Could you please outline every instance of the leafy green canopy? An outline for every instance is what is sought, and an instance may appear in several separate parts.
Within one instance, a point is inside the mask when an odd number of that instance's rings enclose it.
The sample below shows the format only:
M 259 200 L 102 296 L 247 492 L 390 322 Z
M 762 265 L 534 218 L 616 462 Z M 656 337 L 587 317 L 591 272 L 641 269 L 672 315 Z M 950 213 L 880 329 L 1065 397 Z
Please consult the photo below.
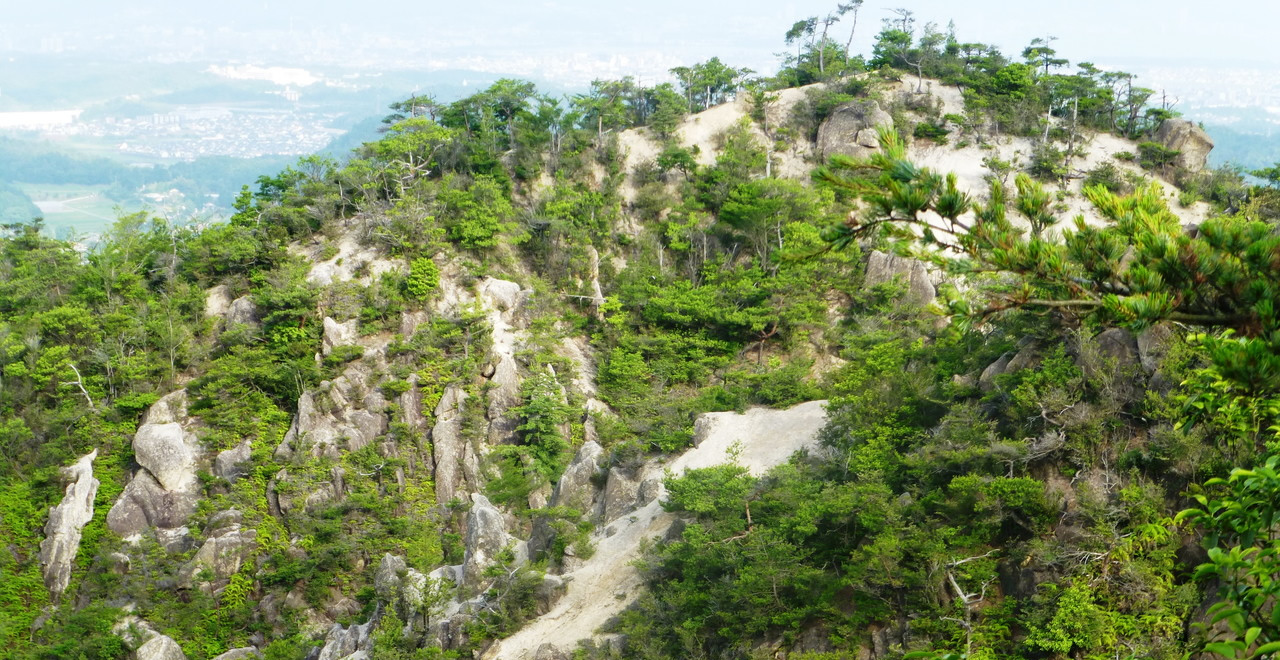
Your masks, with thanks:
M 1009 201 L 1001 184 L 993 182 L 987 203 L 979 203 L 957 189 L 955 175 L 943 176 L 909 162 L 902 137 L 887 129 L 880 134 L 882 151 L 860 161 L 838 156 L 814 174 L 818 182 L 855 194 L 865 203 L 865 212 L 828 231 L 828 240 L 838 248 L 859 239 L 880 236 L 915 246 L 954 274 L 1000 273 L 1006 276 L 1000 288 L 989 290 L 986 307 L 971 311 L 962 300 L 952 301 L 952 311 L 966 316 L 976 311 L 981 319 L 1009 309 L 1056 310 L 1077 316 L 1095 316 L 1100 322 L 1141 327 L 1165 319 L 1220 329 L 1203 339 L 1220 374 L 1250 393 L 1280 391 L 1280 321 L 1276 304 L 1280 297 L 1280 234 L 1269 224 L 1237 215 L 1213 218 L 1188 232 L 1165 204 L 1156 183 L 1121 197 L 1100 186 L 1085 188 L 1085 194 L 1108 222 L 1103 226 L 1089 226 L 1081 215 L 1074 219 L 1074 229 L 1051 231 L 1060 221 L 1051 211 L 1052 197 L 1024 174 L 1016 182 L 1017 194 Z M 1009 214 L 1010 206 L 1026 223 L 1017 223 Z
M 1071 230 L 1052 231 L 1059 220 L 1050 211 L 1051 197 L 1023 174 L 1010 201 L 1000 183 L 993 183 L 987 202 L 979 204 L 957 189 L 955 175 L 945 177 L 910 163 L 903 140 L 894 132 L 881 131 L 881 152 L 861 161 L 838 157 L 814 174 L 817 181 L 862 199 L 864 212 L 827 231 L 828 242 L 837 248 L 865 238 L 889 238 L 905 249 L 915 249 L 952 272 L 982 283 L 981 273 L 997 275 L 984 291 L 985 306 L 974 310 L 960 297 L 948 302 L 960 319 L 984 319 L 1011 310 L 1050 311 L 1104 323 L 1141 327 L 1164 319 L 1200 326 L 1207 331 L 1191 337 L 1205 348 L 1210 366 L 1192 375 L 1181 424 L 1215 420 L 1215 435 L 1228 442 L 1244 437 L 1251 455 L 1280 448 L 1280 322 L 1275 309 L 1280 296 L 1280 234 L 1274 226 L 1240 214 L 1217 217 L 1186 229 L 1166 206 L 1157 183 L 1121 197 L 1101 186 L 1087 186 L 1083 192 L 1107 221 L 1104 226 L 1090 226 L 1078 215 Z M 1277 458 L 1273 455 L 1255 470 L 1236 469 L 1228 479 L 1211 479 L 1195 498 L 1199 505 L 1178 517 L 1201 524 L 1207 533 L 1210 560 L 1199 568 L 1196 577 L 1220 579 L 1222 602 L 1212 610 L 1213 622 L 1225 621 L 1236 638 L 1211 640 L 1204 650 L 1228 657 L 1267 657 L 1280 647 L 1280 610 L 1275 609 Z M 1010 207 L 1024 220 L 1015 225 Z

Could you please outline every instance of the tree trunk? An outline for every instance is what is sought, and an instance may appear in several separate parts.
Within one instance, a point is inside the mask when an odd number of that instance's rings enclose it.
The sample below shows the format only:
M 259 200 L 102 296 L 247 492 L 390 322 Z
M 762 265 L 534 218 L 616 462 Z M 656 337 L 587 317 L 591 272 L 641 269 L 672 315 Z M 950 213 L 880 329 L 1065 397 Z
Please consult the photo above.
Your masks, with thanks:
M 854 36 L 857 24 L 858 14 L 858 7 L 853 7 L 853 22 L 846 45 L 846 55 L 845 53 L 846 68 L 850 59 L 851 50 L 851 46 Z

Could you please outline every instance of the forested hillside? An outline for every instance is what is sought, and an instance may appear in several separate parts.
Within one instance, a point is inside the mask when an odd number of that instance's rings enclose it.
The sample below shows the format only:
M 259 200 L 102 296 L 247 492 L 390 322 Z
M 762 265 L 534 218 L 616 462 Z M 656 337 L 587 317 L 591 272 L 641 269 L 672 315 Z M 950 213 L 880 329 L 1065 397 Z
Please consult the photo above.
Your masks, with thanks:
M 1211 141 L 1127 74 L 1069 62 L 1039 38 L 1012 56 L 897 12 L 866 57 L 847 52 L 860 1 L 782 29 L 790 56 L 772 76 L 713 60 L 671 70 L 676 83 L 599 80 L 584 94 L 561 100 L 510 78 L 451 104 L 420 94 L 393 105 L 380 136 L 343 160 L 312 156 L 243 188 L 230 222 L 197 231 L 142 214 L 125 216 L 87 252 L 44 236 L 39 222 L 4 224 L 0 247 L 0 644 L 11 658 L 159 659 L 658 658 L 1269 658 L 1280 649 L 1277 507 L 1280 502 L 1280 191 L 1205 165 Z

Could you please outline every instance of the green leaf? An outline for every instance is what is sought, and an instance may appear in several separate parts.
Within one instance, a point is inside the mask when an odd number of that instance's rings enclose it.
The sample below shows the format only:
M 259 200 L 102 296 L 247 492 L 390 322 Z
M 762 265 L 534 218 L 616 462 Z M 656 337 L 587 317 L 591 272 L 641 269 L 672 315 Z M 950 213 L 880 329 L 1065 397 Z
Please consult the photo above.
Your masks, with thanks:
M 1238 642 L 1218 642 L 1207 644 L 1204 648 L 1205 652 L 1213 653 L 1235 659 L 1238 655 L 1238 651 L 1243 651 L 1243 645 Z

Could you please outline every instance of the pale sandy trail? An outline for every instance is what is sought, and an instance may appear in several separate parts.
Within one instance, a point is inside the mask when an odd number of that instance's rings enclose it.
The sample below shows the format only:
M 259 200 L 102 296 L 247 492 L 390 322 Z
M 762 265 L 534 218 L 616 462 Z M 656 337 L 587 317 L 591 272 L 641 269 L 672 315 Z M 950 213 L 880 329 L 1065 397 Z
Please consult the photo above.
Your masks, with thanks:
M 601 626 L 632 603 L 642 590 L 642 577 L 632 563 L 640 557 L 644 540 L 664 536 L 677 516 L 663 511 L 660 503 L 665 494 L 658 499 L 603 526 L 594 533 L 595 554 L 579 568 L 563 576 L 568 583 L 567 592 L 551 611 L 524 626 L 520 631 L 490 648 L 483 657 L 490 660 L 525 660 L 533 658 L 539 647 L 549 643 L 568 653 L 581 641 L 593 637 Z M 646 477 L 660 477 L 666 468 L 679 475 L 687 470 L 727 463 L 731 451 L 738 450 L 737 461 L 757 476 L 786 461 L 795 451 L 818 448 L 818 433 L 826 422 L 825 401 L 812 401 L 784 410 L 754 408 L 744 413 L 709 413 L 699 418 L 698 426 L 701 443 L 665 464 L 655 462 L 648 467 Z

